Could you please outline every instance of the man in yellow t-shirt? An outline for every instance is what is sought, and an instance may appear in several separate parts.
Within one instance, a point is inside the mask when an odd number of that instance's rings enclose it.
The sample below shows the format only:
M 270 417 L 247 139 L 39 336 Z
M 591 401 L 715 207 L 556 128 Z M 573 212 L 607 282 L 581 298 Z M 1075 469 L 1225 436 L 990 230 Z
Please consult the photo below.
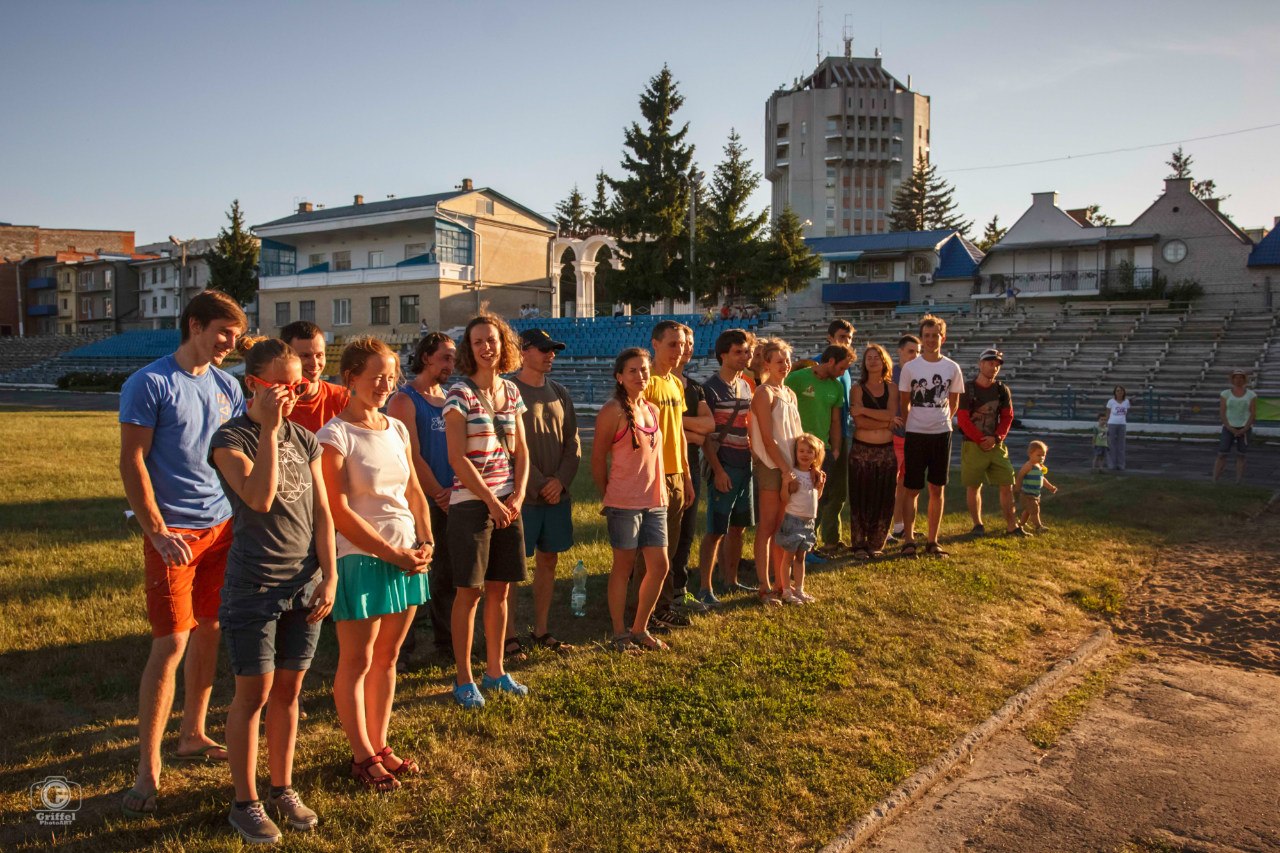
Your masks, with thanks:
M 644 397 L 657 409 L 667 496 L 667 550 L 669 562 L 677 546 L 683 515 L 693 502 L 694 494 L 683 423 L 685 404 L 684 386 L 673 371 L 680 362 L 686 347 L 693 346 L 681 323 L 665 319 L 655 325 L 651 335 L 654 354 L 651 378 Z M 688 616 L 676 609 L 673 584 L 669 569 L 652 620 L 666 627 L 683 627 L 690 624 Z M 642 579 L 645 569 L 644 560 L 637 555 L 637 563 L 633 575 Z

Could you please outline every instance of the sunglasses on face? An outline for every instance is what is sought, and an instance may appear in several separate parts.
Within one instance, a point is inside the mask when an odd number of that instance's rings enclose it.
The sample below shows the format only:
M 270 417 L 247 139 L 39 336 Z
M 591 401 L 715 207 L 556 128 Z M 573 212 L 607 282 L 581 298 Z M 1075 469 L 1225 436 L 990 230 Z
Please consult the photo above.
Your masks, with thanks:
M 301 396 L 305 394 L 308 389 L 309 385 L 305 380 L 300 380 L 295 383 L 273 383 L 267 382 L 253 375 L 248 375 L 245 380 L 250 383 L 254 383 L 263 388 L 285 387 L 294 396 Z

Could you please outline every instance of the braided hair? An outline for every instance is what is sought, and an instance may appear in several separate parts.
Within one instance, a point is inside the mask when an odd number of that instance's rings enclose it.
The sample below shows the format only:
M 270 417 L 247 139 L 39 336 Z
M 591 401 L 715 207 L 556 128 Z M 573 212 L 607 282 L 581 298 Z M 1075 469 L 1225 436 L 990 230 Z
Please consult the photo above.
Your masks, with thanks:
M 638 357 L 650 361 L 650 356 L 647 350 L 637 347 L 633 347 L 624 350 L 616 357 L 613 372 L 615 379 L 614 397 L 619 403 L 623 410 L 631 437 L 633 449 L 640 449 L 639 437 L 636 430 L 635 412 L 628 394 L 622 383 L 617 378 L 625 369 L 627 362 Z

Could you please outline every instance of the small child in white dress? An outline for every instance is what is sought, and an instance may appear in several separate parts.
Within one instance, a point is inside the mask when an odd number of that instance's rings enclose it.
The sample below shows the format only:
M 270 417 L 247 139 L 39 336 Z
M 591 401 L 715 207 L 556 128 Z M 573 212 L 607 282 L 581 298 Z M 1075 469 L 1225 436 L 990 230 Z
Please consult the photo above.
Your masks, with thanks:
M 809 604 L 817 600 L 804 590 L 805 556 L 816 544 L 815 522 L 819 499 L 822 489 L 819 484 L 821 468 L 825 453 L 825 445 L 816 435 L 806 433 L 796 437 L 794 450 L 796 487 L 788 499 L 783 520 L 774 542 L 783 552 L 777 571 L 778 588 L 773 591 L 785 604 Z

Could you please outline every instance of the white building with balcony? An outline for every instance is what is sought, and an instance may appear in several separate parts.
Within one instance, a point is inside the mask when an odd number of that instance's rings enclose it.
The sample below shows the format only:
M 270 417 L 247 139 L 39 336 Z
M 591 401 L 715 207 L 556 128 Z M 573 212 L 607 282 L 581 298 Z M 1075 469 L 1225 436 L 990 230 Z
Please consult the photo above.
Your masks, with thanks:
M 209 285 L 209 268 L 203 257 L 215 243 L 212 239 L 192 240 L 186 245 L 185 264 L 181 247 L 170 242 L 150 244 L 138 247 L 137 251 L 155 256 L 132 263 L 138 275 L 138 319 L 147 329 L 176 329 L 178 318 L 189 299 Z
M 503 316 L 519 316 L 520 308 L 531 303 L 550 314 L 552 247 L 556 231 L 554 222 L 489 188 L 475 189 L 468 178 L 454 191 L 368 203 L 358 194 L 351 205 L 327 208 L 303 202 L 293 215 L 253 227 L 262 241 L 259 282 L 260 326 L 274 331 L 295 320 L 307 319 L 338 336 L 372 333 L 382 336 L 416 334 L 422 320 L 432 329 L 445 329 L 464 323 L 483 306 Z

